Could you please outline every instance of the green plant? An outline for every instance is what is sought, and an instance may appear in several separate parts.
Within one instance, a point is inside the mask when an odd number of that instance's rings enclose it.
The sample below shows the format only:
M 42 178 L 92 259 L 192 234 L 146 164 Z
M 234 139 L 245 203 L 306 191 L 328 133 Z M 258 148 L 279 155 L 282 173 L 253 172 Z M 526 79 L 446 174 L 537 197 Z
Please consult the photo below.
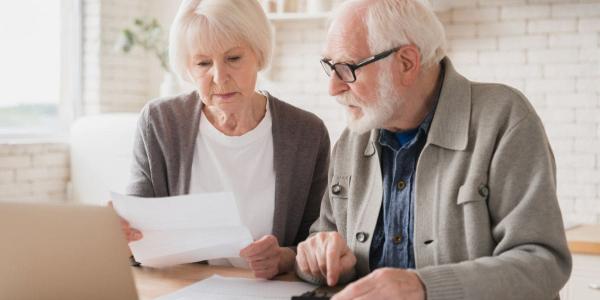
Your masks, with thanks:
M 134 47 L 138 46 L 148 52 L 152 53 L 159 61 L 164 71 L 171 72 L 167 62 L 168 58 L 168 50 L 166 46 L 166 41 L 163 28 L 156 18 L 149 19 L 145 18 L 135 18 L 133 28 L 127 28 L 123 29 L 117 43 L 116 48 L 124 53 L 129 53 Z

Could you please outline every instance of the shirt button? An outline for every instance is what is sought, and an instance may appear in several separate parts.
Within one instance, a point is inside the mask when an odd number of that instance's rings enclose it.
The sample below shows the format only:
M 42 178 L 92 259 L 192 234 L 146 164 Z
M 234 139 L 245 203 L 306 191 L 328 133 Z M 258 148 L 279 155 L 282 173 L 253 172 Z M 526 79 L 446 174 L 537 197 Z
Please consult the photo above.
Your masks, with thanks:
M 332 193 L 336 195 L 340 193 L 342 189 L 342 187 L 338 184 L 336 184 L 332 186 Z
M 396 245 L 400 244 L 402 240 L 402 235 L 400 234 L 398 234 L 394 236 L 392 240 L 395 245 Z
M 364 232 L 358 232 L 356 235 L 356 237 L 357 241 L 362 243 L 366 242 L 368 238 L 368 234 Z
M 405 181 L 403 180 L 399 180 L 397 184 L 397 187 L 399 191 L 401 191 L 405 189 L 406 185 Z

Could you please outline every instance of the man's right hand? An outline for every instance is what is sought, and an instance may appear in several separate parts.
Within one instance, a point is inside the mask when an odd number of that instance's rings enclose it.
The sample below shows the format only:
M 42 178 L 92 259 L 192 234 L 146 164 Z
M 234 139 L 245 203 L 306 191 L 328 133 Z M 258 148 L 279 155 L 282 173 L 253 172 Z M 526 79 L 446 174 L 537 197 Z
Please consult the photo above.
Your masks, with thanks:
M 124 234 L 128 243 L 142 239 L 142 233 L 138 230 L 134 228 L 131 227 L 128 221 L 123 218 L 119 216 L 120 223 Z M 113 201 L 109 201 L 107 205 L 114 209 L 112 202 Z
M 357 259 L 348 246 L 346 242 L 338 232 L 319 232 L 298 245 L 297 250 L 296 262 L 301 272 L 317 277 L 326 278 L 328 286 L 333 286 L 337 284 L 341 274 L 344 274 L 354 268 Z

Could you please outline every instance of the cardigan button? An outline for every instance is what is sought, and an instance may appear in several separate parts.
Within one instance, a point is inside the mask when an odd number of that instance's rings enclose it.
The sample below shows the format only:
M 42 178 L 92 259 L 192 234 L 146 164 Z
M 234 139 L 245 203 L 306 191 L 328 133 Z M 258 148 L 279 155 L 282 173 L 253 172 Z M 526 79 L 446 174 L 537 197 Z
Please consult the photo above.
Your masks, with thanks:
M 480 196 L 484 197 L 484 198 L 488 197 L 489 193 L 489 189 L 487 185 L 483 184 L 479 186 L 479 192 Z
M 337 184 L 336 184 L 332 186 L 331 190 L 333 194 L 337 195 L 341 193 L 342 189 L 341 185 Z
M 368 234 L 364 232 L 359 232 L 356 234 L 356 238 L 358 242 L 362 243 L 366 242 L 368 238 Z

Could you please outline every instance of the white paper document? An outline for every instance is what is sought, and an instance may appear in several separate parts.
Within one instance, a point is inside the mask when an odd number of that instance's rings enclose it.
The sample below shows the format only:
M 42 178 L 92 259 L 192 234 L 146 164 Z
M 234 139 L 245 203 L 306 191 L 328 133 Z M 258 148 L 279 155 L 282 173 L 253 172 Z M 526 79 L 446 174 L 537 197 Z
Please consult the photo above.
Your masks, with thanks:
M 193 194 L 173 197 L 155 198 L 141 198 L 111 193 L 113 205 L 118 214 L 129 222 L 131 227 L 140 230 L 143 235 L 142 239 L 129 244 L 134 256 L 142 265 L 154 267 L 161 267 L 218 258 L 238 257 L 240 250 L 252 242 L 252 237 L 249 230 L 242 224 L 234 198 L 232 193 Z
M 288 300 L 293 296 L 299 295 L 309 291 L 314 290 L 317 286 L 302 282 L 292 282 L 258 279 L 231 278 L 214 275 L 209 278 L 194 284 L 168 295 L 155 299 L 158 300 L 201 300 L 205 299 L 218 300 L 252 300 L 257 299 L 280 300 Z

